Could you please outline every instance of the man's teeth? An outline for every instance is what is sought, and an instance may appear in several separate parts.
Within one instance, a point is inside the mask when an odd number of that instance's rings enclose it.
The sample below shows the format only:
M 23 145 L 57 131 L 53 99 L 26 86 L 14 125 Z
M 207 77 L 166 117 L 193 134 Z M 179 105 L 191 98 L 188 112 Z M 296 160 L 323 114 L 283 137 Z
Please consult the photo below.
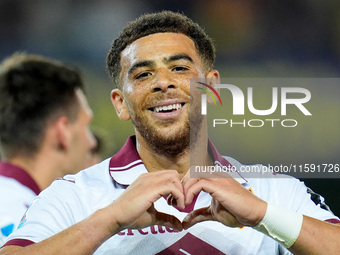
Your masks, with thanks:
M 177 110 L 181 108 L 183 106 L 180 104 L 175 104 L 171 105 L 163 106 L 155 107 L 154 111 L 158 113 L 158 112 L 162 111 Z

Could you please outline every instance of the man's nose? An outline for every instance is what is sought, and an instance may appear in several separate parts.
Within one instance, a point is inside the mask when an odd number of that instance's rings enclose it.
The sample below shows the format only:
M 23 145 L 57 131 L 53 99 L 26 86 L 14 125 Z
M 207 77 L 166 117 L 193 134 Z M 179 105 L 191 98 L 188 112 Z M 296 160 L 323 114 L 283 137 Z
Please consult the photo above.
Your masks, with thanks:
M 98 145 L 97 139 L 95 135 L 92 131 L 89 130 L 87 137 L 89 145 L 89 147 L 90 151 L 95 150 Z
M 166 70 L 162 70 L 158 72 L 156 76 L 153 84 L 151 87 L 152 92 L 165 92 L 169 89 L 172 88 L 176 88 L 177 86 L 175 81 L 172 77 L 171 72 Z

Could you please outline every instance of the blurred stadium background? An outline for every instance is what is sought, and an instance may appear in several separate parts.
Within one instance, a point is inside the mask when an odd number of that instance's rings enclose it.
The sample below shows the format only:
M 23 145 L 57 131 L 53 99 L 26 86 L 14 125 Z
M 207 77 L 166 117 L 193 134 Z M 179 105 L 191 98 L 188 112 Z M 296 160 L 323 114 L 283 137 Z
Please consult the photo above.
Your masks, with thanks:
M 104 138 L 106 146 L 102 156 L 108 157 L 116 152 L 133 132 L 131 124 L 119 121 L 110 101 L 110 93 L 112 85 L 105 71 L 105 58 L 112 41 L 126 23 L 144 13 L 162 10 L 180 11 L 202 25 L 215 40 L 217 45 L 217 56 L 216 67 L 220 72 L 222 77 L 235 77 L 250 78 L 254 77 L 335 78 L 340 77 L 340 2 L 335 0 L 302 0 L 298 1 L 290 0 L 273 1 L 267 0 L 208 0 L 187 1 L 125 0 L 85 0 L 81 1 L 69 0 L 48 1 L 32 0 L 0 0 L 0 56 L 1 60 L 17 51 L 40 54 L 55 58 L 78 68 L 84 76 L 87 87 L 87 95 L 94 114 L 92 128 Z M 267 129 L 255 130 L 251 129 L 223 130 L 210 135 L 219 148 L 223 148 L 223 153 L 230 155 L 247 164 L 273 162 L 281 157 L 304 163 L 340 163 L 340 120 L 339 91 L 340 87 L 325 93 L 321 83 L 319 89 L 324 98 L 312 106 L 322 119 L 314 119 L 309 125 L 293 130 Z M 316 192 L 325 196 L 327 202 L 336 214 L 340 216 L 340 190 L 339 179 L 307 179 L 303 180 Z M 228 150 L 224 150 L 226 142 Z

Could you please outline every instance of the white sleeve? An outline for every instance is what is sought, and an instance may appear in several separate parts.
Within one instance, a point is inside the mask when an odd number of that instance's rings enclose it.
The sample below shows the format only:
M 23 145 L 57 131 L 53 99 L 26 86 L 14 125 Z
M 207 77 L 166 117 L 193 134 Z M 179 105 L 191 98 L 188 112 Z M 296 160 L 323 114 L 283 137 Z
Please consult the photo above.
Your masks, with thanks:
M 298 212 L 303 214 L 323 221 L 332 219 L 339 220 L 331 211 L 325 208 L 324 198 L 322 196 L 315 194 L 312 199 L 311 193 L 307 188 L 304 183 L 297 179 L 293 178 L 278 178 L 276 181 L 281 182 L 276 184 L 281 187 L 278 190 L 278 198 L 282 206 L 293 211 Z
M 55 180 L 49 188 L 45 189 L 32 203 L 19 225 L 18 229 L 12 233 L 9 237 L 10 244 L 21 245 L 22 240 L 36 243 L 56 234 L 65 229 L 84 219 L 88 215 L 85 215 L 88 210 L 86 208 L 86 204 L 79 195 L 81 192 L 75 183 L 67 180 Z

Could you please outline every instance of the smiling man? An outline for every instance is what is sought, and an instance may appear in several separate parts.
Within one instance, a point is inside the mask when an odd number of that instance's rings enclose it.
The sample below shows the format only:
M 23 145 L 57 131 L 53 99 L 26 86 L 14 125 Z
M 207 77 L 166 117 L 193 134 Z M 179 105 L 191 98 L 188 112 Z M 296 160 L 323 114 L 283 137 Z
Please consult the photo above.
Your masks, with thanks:
M 288 254 L 292 252 L 299 254 L 336 254 L 340 247 L 340 230 L 338 226 L 326 222 L 339 223 L 338 218 L 312 201 L 306 187 L 296 179 L 288 178 L 245 179 L 236 172 L 237 178 L 218 178 L 204 179 L 190 178 L 188 170 L 192 159 L 201 166 L 219 165 L 240 167 L 240 163 L 231 158 L 221 156 L 207 137 L 206 119 L 198 112 L 190 112 L 190 108 L 199 110 L 199 99 L 190 94 L 190 78 L 207 78 L 217 82 L 220 74 L 212 68 L 215 56 L 212 41 L 199 26 L 183 15 L 171 11 L 145 15 L 127 25 L 113 44 L 107 58 L 108 72 L 117 86 L 111 94 L 113 104 L 120 119 L 131 120 L 135 128 L 135 136 L 130 137 L 121 150 L 114 156 L 93 167 L 55 182 L 34 201 L 19 229 L 11 235 L 0 254 L 215 254 Z M 190 140 L 190 131 L 195 134 Z
M 191 126 L 198 132 L 205 132 L 201 127 L 203 119 L 199 113 L 190 115 L 190 103 L 198 101 L 190 100 L 190 78 L 205 77 L 206 71 L 191 39 L 181 33 L 156 33 L 138 39 L 126 47 L 121 54 L 121 78 L 126 82 L 122 88 L 113 90 L 112 95 L 113 103 L 121 119 L 126 120 L 131 119 L 136 131 L 137 144 L 140 148 L 138 151 L 149 172 L 156 171 L 160 169 L 176 169 L 180 174 L 184 175 L 190 167 L 190 144 L 190 122 L 196 124 Z M 206 74 L 210 77 L 218 77 L 218 71 L 213 70 Z

